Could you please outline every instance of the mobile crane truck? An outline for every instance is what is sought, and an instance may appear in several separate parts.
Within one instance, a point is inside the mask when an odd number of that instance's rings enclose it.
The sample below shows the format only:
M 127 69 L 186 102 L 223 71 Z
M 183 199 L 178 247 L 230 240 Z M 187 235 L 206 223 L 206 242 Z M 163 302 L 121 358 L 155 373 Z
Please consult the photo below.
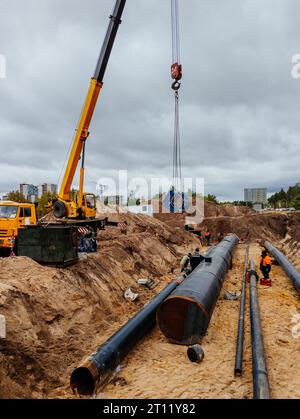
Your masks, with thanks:
M 89 135 L 89 129 L 93 116 L 100 92 L 103 86 L 103 81 L 107 66 L 118 30 L 126 2 L 126 0 L 117 0 L 115 6 L 113 14 L 110 17 L 110 22 L 101 52 L 99 57 L 94 75 L 91 80 L 89 89 L 76 132 L 75 138 L 59 194 L 57 200 L 52 201 L 54 216 L 59 219 L 65 218 L 74 219 L 94 219 L 96 216 L 96 197 L 92 194 L 83 193 L 84 179 L 85 149 L 85 145 Z M 75 174 L 80 158 L 82 163 L 80 173 L 80 184 L 79 191 L 72 199 L 71 194 L 71 189 Z
M 118 226 L 117 222 L 109 222 L 107 218 L 102 220 L 96 218 L 96 198 L 94 194 L 84 192 L 85 152 L 85 145 L 89 135 L 89 130 L 101 89 L 102 89 L 104 77 L 118 30 L 121 23 L 126 0 L 116 0 L 113 13 L 110 17 L 110 21 L 94 74 L 91 80 L 89 90 L 83 108 L 59 193 L 49 204 L 57 221 L 46 224 L 37 222 L 34 205 L 26 205 L 9 202 L 0 205 L 0 248 L 11 248 L 13 243 L 18 242 L 17 251 L 19 255 L 30 257 L 40 263 L 53 264 L 64 266 L 78 260 L 78 232 L 85 228 L 91 229 L 95 231 L 103 230 L 107 225 Z M 80 159 L 81 163 L 79 191 L 73 194 L 71 192 L 72 185 Z
M 3 255 L 7 254 L 14 246 L 19 230 L 31 225 L 34 226 L 37 224 L 37 220 L 36 209 L 34 204 L 24 203 L 17 203 L 8 201 L 6 202 L 0 202 L 0 249 Z

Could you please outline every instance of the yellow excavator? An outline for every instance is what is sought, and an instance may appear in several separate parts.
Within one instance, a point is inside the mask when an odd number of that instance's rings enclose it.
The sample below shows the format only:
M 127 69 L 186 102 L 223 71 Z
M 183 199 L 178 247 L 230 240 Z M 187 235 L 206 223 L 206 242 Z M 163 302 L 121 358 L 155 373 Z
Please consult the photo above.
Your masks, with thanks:
M 89 129 L 93 116 L 100 92 L 103 86 L 103 81 L 107 66 L 118 30 L 122 20 L 121 20 L 126 2 L 126 0 L 117 0 L 114 9 L 113 13 L 110 17 L 110 22 L 98 61 L 94 75 L 91 80 L 89 89 L 82 112 L 65 172 L 58 196 L 48 204 L 53 210 L 54 216 L 58 219 L 91 220 L 96 218 L 96 198 L 94 194 L 84 192 L 85 150 L 85 145 L 89 135 Z M 81 159 L 80 180 L 79 192 L 72 193 L 72 185 L 77 168 Z

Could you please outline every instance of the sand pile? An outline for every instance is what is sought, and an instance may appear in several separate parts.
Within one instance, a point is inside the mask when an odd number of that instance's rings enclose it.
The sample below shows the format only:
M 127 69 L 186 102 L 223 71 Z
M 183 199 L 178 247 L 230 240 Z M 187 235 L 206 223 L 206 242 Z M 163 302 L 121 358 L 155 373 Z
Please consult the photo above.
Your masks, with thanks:
M 7 319 L 7 339 L 0 342 L 0 374 L 1 380 L 0 397 L 35 397 L 49 397 L 55 389 L 67 386 L 71 370 L 87 355 L 93 352 L 96 347 L 112 333 L 112 328 L 120 326 L 158 292 L 173 276 L 171 272 L 172 268 L 178 267 L 179 260 L 186 251 L 195 248 L 198 243 L 193 237 L 183 232 L 174 233 L 169 227 L 147 217 L 131 215 L 125 219 L 129 222 L 128 236 L 115 229 L 109 229 L 99 235 L 99 250 L 97 254 L 89 255 L 77 264 L 64 270 L 44 267 L 27 258 L 16 258 L 0 259 L 0 311 Z M 137 286 L 137 280 L 143 278 L 153 279 L 157 283 L 157 288 L 150 290 Z M 134 303 L 126 301 L 123 296 L 124 292 L 129 286 L 139 294 L 139 299 Z
M 251 215 L 255 214 L 255 211 L 247 207 L 237 206 L 232 205 L 228 204 L 217 205 L 213 203 L 205 201 L 205 218 L 214 217 L 238 217 L 246 215 Z
M 262 240 L 279 241 L 286 237 L 288 230 L 289 217 L 287 215 L 279 214 L 255 214 L 251 215 L 230 217 L 221 217 L 205 219 L 203 223 L 199 228 L 204 230 L 207 226 L 209 228 L 213 237 L 215 241 L 219 232 L 228 233 L 234 233 L 248 241 Z M 300 214 L 298 214 L 298 219 L 300 222 Z
M 296 217 L 292 217 L 288 225 L 286 237 L 281 241 L 278 247 L 288 258 L 300 272 L 300 237 L 299 224 Z
M 203 233 L 208 226 L 212 236 L 212 243 L 217 242 L 218 233 L 222 232 L 225 234 L 233 233 L 247 241 L 261 241 L 267 239 L 274 242 L 278 242 L 284 239 L 289 235 L 293 238 L 294 242 L 300 243 L 300 232 L 298 227 L 300 222 L 300 213 L 258 213 L 249 208 L 230 205 L 218 205 L 209 202 L 205 202 L 205 217 L 203 223 L 194 226 L 195 230 L 201 230 Z M 159 214 L 154 217 L 175 228 L 184 228 L 186 221 L 186 215 Z

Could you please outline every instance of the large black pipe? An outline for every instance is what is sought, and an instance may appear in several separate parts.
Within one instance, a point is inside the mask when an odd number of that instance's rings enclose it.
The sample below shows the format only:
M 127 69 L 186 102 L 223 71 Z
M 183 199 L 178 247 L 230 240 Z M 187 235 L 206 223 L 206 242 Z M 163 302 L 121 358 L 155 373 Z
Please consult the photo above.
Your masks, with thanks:
M 245 258 L 243 275 L 242 284 L 242 288 L 240 308 L 240 312 L 238 328 L 238 332 L 236 352 L 235 375 L 238 376 L 242 375 L 243 367 L 244 344 L 245 316 L 246 291 L 247 281 L 248 264 L 249 254 L 249 245 L 246 251 Z
M 296 289 L 300 294 L 300 274 L 299 272 L 290 261 L 286 258 L 282 252 L 281 252 L 270 243 L 268 241 L 266 242 L 265 243 L 265 248 L 274 256 L 277 261 L 282 267 L 286 273 L 292 281 Z
M 156 325 L 156 312 L 161 303 L 186 279 L 187 274 L 182 274 L 179 278 L 171 283 L 158 295 L 112 337 L 103 345 L 82 365 L 73 372 L 70 381 L 73 391 L 77 390 L 80 395 L 92 395 L 100 385 L 104 383 L 113 371 L 114 372 L 124 358 L 137 343 L 140 340 Z
M 250 262 L 251 277 L 250 284 L 250 314 L 251 320 L 252 342 L 253 370 L 253 381 L 254 399 L 270 399 L 270 389 L 267 365 L 266 361 L 262 329 L 261 325 L 259 305 L 257 291 L 257 275 L 255 269 L 255 264 L 252 259 Z
M 212 249 L 209 255 L 212 260 L 211 263 L 205 262 L 200 265 L 164 302 L 160 307 L 157 314 L 158 324 L 163 334 L 173 343 L 185 345 L 193 345 L 199 343 L 200 339 L 204 336 L 207 330 L 215 307 L 227 272 L 231 264 L 233 252 L 239 241 L 236 235 L 232 235 L 227 237 L 216 247 Z

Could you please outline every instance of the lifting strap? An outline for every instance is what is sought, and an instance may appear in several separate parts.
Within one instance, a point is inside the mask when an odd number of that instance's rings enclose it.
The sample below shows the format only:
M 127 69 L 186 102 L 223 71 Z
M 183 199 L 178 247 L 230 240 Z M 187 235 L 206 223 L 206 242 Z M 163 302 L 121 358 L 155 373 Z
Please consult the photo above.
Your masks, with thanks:
M 172 85 L 175 95 L 175 111 L 174 134 L 173 166 L 173 186 L 175 190 L 179 192 L 181 187 L 182 171 L 181 149 L 180 126 L 179 97 L 179 90 L 181 86 L 180 80 L 182 79 L 181 51 L 180 42 L 180 36 L 179 13 L 178 0 L 171 0 L 172 28 L 172 49 L 173 63 L 171 67 L 171 76 L 174 81 Z

